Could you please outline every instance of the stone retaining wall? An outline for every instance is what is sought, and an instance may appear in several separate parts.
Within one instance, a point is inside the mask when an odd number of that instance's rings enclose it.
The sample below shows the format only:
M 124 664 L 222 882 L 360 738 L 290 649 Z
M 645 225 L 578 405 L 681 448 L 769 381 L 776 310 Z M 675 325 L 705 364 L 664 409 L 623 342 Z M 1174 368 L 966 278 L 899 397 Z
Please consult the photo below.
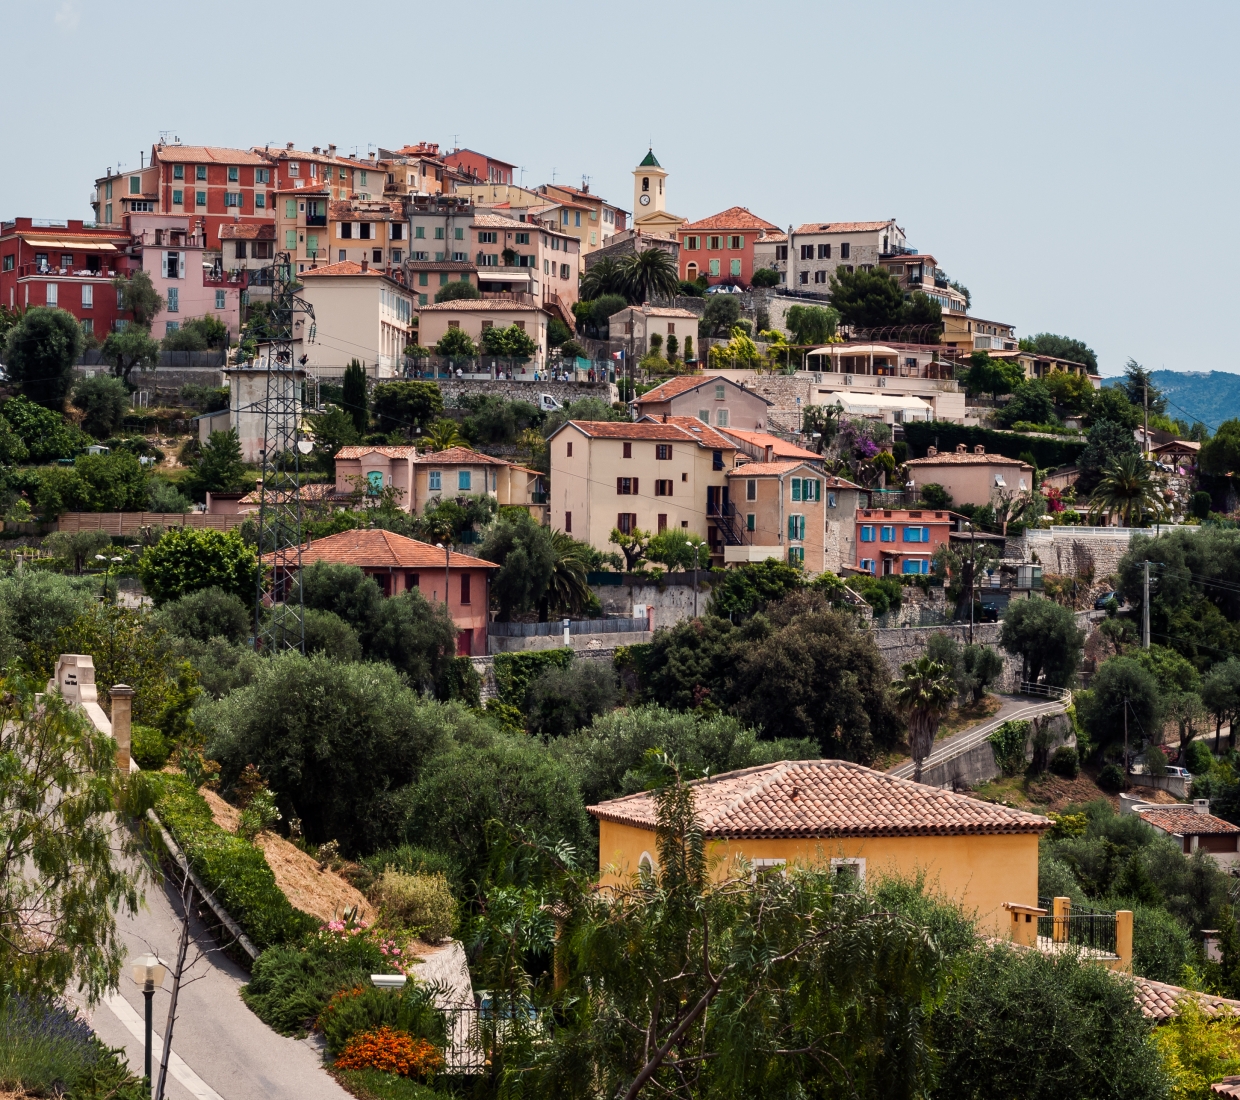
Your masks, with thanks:
M 1088 573 L 1091 569 L 1094 577 L 1100 580 L 1117 570 L 1120 559 L 1128 550 L 1133 530 L 1118 528 L 1112 530 L 1093 528 L 1081 530 L 1071 527 L 1053 527 L 1045 530 L 1027 531 L 1023 537 L 1007 539 L 1006 554 L 1008 558 L 1031 562 L 1036 560 L 1042 564 L 1045 573 L 1068 575 Z
M 969 641 L 969 624 L 950 624 L 930 627 L 876 628 L 873 633 L 881 655 L 893 679 L 899 677 L 901 664 L 915 660 L 923 654 L 932 635 L 938 633 L 946 634 L 963 647 Z M 974 625 L 974 642 L 994 647 L 1003 660 L 1003 671 L 993 687 L 996 691 L 1007 692 L 1016 690 L 1019 686 L 1022 669 L 1021 660 L 998 647 L 999 624 L 987 623 Z
M 664 585 L 627 579 L 621 585 L 592 585 L 591 589 L 598 598 L 606 615 L 635 618 L 635 607 L 643 605 L 653 610 L 653 625 L 655 629 L 672 626 L 694 615 L 694 591 L 691 575 L 677 575 Z M 697 608 L 699 614 L 704 613 L 711 596 L 710 586 L 703 580 L 697 592 Z
M 471 663 L 481 678 L 480 698 L 482 702 L 499 697 L 494 672 L 494 655 L 470 658 Z M 576 651 L 576 659 L 614 661 L 616 650 L 615 646 L 611 648 L 584 649 Z M 590 642 L 604 636 L 594 635 L 579 636 Z
M 923 770 L 922 784 L 958 790 L 966 790 L 998 777 L 1001 771 L 994 758 L 993 748 L 988 741 L 983 741 L 959 755 Z M 1033 740 L 1040 729 L 1049 732 L 1052 738 L 1048 752 L 1052 755 L 1062 745 L 1076 746 L 1076 739 L 1067 715 L 1055 714 L 1032 719 L 1029 739 L 1026 745 L 1025 759 L 1030 762 L 1033 757 Z
M 615 385 L 607 382 L 559 382 L 551 381 L 527 382 L 500 380 L 455 380 L 441 379 L 437 381 L 446 407 L 457 407 L 463 394 L 480 394 L 536 403 L 539 394 L 548 394 L 562 404 L 574 402 L 586 397 L 595 397 L 610 405 L 619 400 L 619 391 Z
M 654 637 L 652 631 L 635 631 L 592 634 L 570 634 L 570 646 L 579 655 L 605 650 L 613 653 L 617 647 L 648 642 Z M 491 654 L 526 652 L 563 648 L 563 633 L 556 634 L 517 637 L 488 635 L 488 649 Z

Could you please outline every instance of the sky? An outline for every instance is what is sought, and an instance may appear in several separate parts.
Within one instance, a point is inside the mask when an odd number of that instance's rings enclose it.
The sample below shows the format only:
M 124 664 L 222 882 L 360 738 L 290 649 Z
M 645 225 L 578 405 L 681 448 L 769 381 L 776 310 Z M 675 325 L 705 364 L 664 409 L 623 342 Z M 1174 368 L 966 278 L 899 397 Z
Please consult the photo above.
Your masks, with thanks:
M 164 131 L 185 143 L 241 147 L 289 142 L 365 152 L 420 141 L 472 148 L 521 166 L 518 181 L 581 183 L 626 209 L 633 208 L 633 170 L 651 145 L 668 175 L 668 210 L 695 220 L 738 204 L 777 224 L 897 218 L 909 239 L 972 292 L 974 315 L 1015 325 L 1020 336 L 1047 331 L 1082 339 L 1097 351 L 1103 375 L 1118 374 L 1130 356 L 1151 369 L 1240 371 L 1240 345 L 1228 338 L 1235 297 L 1225 272 L 1236 229 L 1239 4 L 1231 3 L 741 3 L 731 0 L 610 3 L 398 3 L 365 8 L 306 0 L 295 5 L 65 0 L 2 0 L 9 106 L 0 116 L 0 217 L 89 218 L 92 181 L 109 167 L 134 167 Z

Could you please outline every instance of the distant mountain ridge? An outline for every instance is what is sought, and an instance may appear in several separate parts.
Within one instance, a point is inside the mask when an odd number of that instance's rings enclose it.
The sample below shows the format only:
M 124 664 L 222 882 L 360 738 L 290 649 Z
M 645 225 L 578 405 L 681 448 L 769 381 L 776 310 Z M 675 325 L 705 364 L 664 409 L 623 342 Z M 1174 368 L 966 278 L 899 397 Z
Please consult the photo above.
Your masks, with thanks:
M 1173 419 L 1182 419 L 1192 423 L 1199 420 L 1213 432 L 1225 419 L 1240 419 L 1240 374 L 1217 371 L 1205 372 L 1185 372 L 1166 370 L 1151 371 L 1151 379 L 1168 398 L 1168 415 Z M 1106 378 L 1102 385 L 1115 385 L 1120 379 Z

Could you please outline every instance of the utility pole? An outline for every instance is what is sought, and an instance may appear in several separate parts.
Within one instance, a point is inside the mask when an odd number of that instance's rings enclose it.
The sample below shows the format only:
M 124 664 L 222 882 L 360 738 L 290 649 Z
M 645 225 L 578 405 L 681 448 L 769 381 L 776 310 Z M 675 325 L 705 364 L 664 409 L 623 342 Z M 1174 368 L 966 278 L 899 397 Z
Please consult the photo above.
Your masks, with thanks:
M 1150 580 L 1149 571 L 1150 563 L 1147 559 L 1143 564 L 1143 604 L 1142 627 L 1142 648 L 1146 649 L 1150 648 L 1150 622 L 1149 611 L 1150 589 Z
M 1143 456 L 1148 459 L 1149 455 L 1148 420 L 1148 375 L 1146 375 L 1143 390 L 1143 409 L 1144 413 L 1143 444 Z
M 694 570 L 694 615 L 695 621 L 698 617 L 698 585 L 699 581 L 698 576 L 700 543 L 694 543 L 694 557 L 695 561 Z
M 974 608 L 975 599 L 974 592 L 976 581 L 975 529 L 974 525 L 970 520 L 969 524 L 970 532 L 970 552 L 969 591 L 970 622 L 969 635 L 969 644 L 974 645 L 974 619 L 975 615 Z
M 1130 774 L 1129 765 L 1128 736 L 1128 721 L 1127 717 L 1128 705 L 1128 700 L 1125 696 L 1124 703 L 1124 772 L 1126 777 Z

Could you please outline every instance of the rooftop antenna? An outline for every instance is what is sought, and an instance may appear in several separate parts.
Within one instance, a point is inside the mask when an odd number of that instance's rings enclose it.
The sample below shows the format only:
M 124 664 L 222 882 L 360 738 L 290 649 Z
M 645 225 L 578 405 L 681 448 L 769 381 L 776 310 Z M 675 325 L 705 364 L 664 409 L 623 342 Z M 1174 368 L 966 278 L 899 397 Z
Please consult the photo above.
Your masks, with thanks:
M 552 182 L 554 186 L 556 181 L 556 177 L 557 169 L 553 167 L 552 178 Z
M 455 152 L 459 150 L 459 135 L 453 134 L 453 151 Z
M 588 190 L 589 184 L 592 178 L 592 177 L 583 173 L 582 178 L 582 190 Z
M 519 185 L 523 187 L 523 180 L 524 172 L 527 170 L 525 166 L 520 166 L 519 170 L 520 174 L 520 183 Z

